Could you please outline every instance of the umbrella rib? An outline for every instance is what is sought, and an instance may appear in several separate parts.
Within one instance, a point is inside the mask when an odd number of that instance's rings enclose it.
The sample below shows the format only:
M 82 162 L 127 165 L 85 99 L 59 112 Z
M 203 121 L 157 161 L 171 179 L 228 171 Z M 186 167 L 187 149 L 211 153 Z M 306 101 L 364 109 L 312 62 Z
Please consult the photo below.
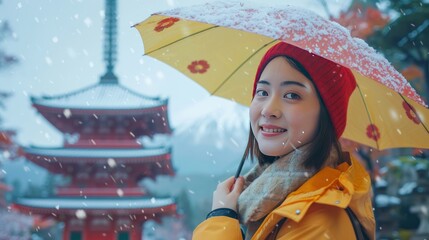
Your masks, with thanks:
M 186 39 L 193 36 L 201 33 L 212 29 L 217 28 L 220 26 L 216 25 L 209 28 L 204 29 L 200 31 L 193 33 L 182 38 L 176 40 L 168 44 L 162 46 L 149 52 L 144 53 L 143 57 L 150 54 L 161 49 L 169 46 L 176 43 Z
M 264 48 L 269 45 L 279 40 L 276 39 L 274 40 L 269 42 L 263 45 L 256 51 L 252 54 L 236 68 L 225 80 L 223 80 L 221 84 L 215 89 L 211 95 L 215 95 L 216 92 L 232 77 L 247 61 Z
M 419 119 L 422 119 L 418 114 L 416 110 L 412 107 L 404 97 L 402 94 L 398 93 L 404 101 L 409 107 L 412 112 L 417 116 L 420 121 L 420 122 L 428 134 L 429 132 L 429 131 L 425 124 Z
M 367 113 L 368 118 L 371 125 L 371 126 L 373 125 L 373 121 L 372 120 L 368 109 L 363 95 L 359 85 L 357 82 L 356 85 L 359 91 L 359 93 L 361 97 L 363 103 L 365 107 L 365 109 Z M 375 140 L 377 148 L 378 149 L 380 149 L 378 142 L 378 138 L 377 140 Z

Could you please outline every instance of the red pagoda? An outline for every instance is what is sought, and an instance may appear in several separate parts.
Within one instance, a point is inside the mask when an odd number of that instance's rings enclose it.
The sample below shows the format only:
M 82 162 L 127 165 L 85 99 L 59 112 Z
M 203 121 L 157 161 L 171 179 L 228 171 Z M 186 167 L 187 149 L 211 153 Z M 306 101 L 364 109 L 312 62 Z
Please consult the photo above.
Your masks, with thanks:
M 64 134 L 63 147 L 55 148 L 37 147 L 33 146 L 23 148 L 25 157 L 29 160 L 53 173 L 68 176 L 70 180 L 67 186 L 57 187 L 55 197 L 42 199 L 28 198 L 20 199 L 13 205 L 23 212 L 30 214 L 38 214 L 47 218 L 52 217 L 64 223 L 63 240 L 95 240 L 99 239 L 114 240 L 142 239 L 142 227 L 145 221 L 152 220 L 160 221 L 162 217 L 176 215 L 176 204 L 172 198 L 155 198 L 137 183 L 144 178 L 155 178 L 159 175 L 175 175 L 171 162 L 171 150 L 169 146 L 147 147 L 141 139 L 159 134 L 171 135 L 167 112 L 169 100 L 144 96 L 122 86 L 115 75 L 113 70 L 116 57 L 116 0 L 106 0 L 105 34 L 106 38 L 105 47 L 106 74 L 102 76 L 99 83 L 64 95 L 37 98 L 31 97 L 32 104 L 43 117 Z

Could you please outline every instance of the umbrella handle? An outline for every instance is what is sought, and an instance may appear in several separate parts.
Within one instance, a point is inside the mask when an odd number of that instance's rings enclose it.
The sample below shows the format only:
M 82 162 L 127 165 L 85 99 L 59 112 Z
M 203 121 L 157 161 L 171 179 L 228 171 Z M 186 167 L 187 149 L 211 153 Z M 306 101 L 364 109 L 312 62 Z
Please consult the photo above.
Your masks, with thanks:
M 235 180 L 239 177 L 245 161 L 246 159 L 244 156 L 241 160 L 235 175 Z
M 234 181 L 230 188 L 230 190 L 231 192 L 234 187 L 234 185 L 237 179 L 240 175 L 242 169 L 245 161 L 246 159 L 247 158 L 243 157 L 240 162 L 239 166 L 234 177 Z

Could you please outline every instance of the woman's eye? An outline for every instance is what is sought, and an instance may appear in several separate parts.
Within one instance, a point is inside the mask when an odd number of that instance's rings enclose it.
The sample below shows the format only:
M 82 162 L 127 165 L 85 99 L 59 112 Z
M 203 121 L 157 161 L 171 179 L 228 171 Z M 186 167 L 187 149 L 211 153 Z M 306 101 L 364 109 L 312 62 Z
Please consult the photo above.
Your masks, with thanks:
M 285 98 L 290 99 L 300 99 L 300 96 L 298 94 L 294 93 L 288 93 L 284 95 Z
M 264 90 L 257 90 L 256 93 L 257 96 L 266 96 L 269 94 Z

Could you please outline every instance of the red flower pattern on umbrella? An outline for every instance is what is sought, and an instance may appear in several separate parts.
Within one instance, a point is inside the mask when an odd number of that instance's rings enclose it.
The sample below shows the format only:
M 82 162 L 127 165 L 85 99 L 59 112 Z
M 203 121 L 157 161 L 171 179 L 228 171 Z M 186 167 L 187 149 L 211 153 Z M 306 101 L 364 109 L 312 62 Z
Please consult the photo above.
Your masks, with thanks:
M 379 138 L 380 140 L 380 132 L 377 126 L 373 124 L 372 124 L 368 125 L 368 126 L 366 130 L 367 136 L 371 139 L 375 140 L 376 142 Z
M 407 103 L 408 102 L 403 101 L 402 105 L 406 112 L 408 118 L 414 122 L 414 123 L 419 124 L 421 123 L 421 121 L 416 113 L 416 111 L 414 107 Z
M 160 32 L 167 28 L 171 27 L 176 22 L 180 20 L 179 18 L 171 17 L 167 18 L 166 18 L 158 22 L 156 27 L 153 29 L 157 32 Z
M 208 70 L 210 66 L 206 60 L 195 60 L 197 61 L 193 61 L 187 68 L 193 73 L 199 73 L 203 74 L 204 73 Z

